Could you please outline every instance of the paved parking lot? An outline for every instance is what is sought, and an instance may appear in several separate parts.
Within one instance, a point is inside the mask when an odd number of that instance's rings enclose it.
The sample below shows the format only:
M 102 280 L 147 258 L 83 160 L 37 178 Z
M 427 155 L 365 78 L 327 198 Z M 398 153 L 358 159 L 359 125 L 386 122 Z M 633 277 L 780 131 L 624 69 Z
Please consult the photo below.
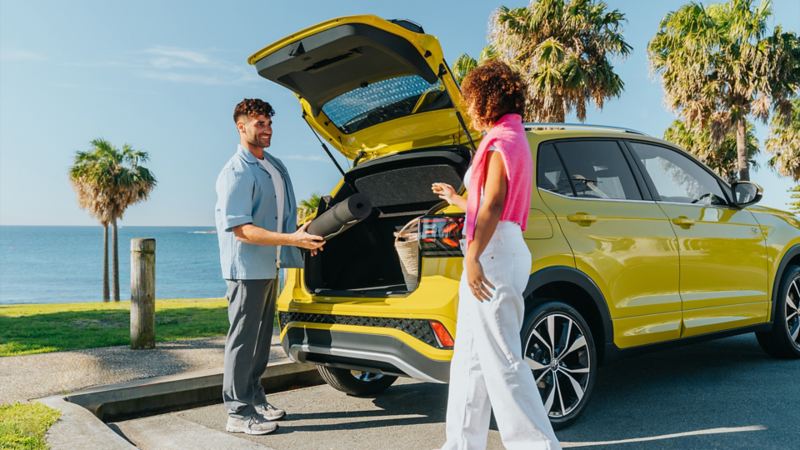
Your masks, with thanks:
M 603 368 L 590 405 L 578 423 L 557 433 L 565 448 L 620 449 L 785 449 L 800 448 L 800 361 L 773 360 L 760 350 L 752 334 L 640 356 L 617 362 Z M 434 449 L 443 443 L 446 386 L 402 379 L 379 398 L 371 399 L 348 397 L 325 385 L 271 395 L 270 401 L 290 410 L 290 416 L 275 435 L 248 438 L 251 444 L 260 444 L 276 449 Z M 221 404 L 149 418 L 150 424 L 175 422 L 201 430 L 224 430 L 225 415 Z M 489 449 L 502 449 L 495 425 L 490 434 Z

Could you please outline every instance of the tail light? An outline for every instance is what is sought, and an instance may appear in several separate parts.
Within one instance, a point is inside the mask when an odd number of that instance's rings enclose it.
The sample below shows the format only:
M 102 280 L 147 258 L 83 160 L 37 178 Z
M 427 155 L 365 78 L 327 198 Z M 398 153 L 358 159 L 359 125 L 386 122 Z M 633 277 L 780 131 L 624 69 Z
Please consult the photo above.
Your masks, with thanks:
M 464 214 L 454 215 L 439 215 L 423 216 L 420 221 L 419 228 L 419 243 L 422 256 L 431 257 L 440 257 L 463 256 L 459 243 L 462 238 L 464 223 Z
M 439 343 L 443 348 L 448 349 L 453 348 L 454 344 L 454 340 L 450 334 L 447 330 L 440 322 L 431 320 L 430 324 Z

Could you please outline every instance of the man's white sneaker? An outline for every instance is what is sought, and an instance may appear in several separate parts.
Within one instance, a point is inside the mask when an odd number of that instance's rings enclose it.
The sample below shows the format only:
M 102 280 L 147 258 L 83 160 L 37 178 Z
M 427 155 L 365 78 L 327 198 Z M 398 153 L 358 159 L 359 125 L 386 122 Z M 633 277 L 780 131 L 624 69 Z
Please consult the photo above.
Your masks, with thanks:
M 263 435 L 271 433 L 278 429 L 278 424 L 264 420 L 260 415 L 256 414 L 248 417 L 242 418 L 229 417 L 226 426 L 226 431 L 232 433 L 243 433 L 251 435 Z
M 257 413 L 266 419 L 270 421 L 276 421 L 282 419 L 286 414 L 285 410 L 279 409 L 267 402 L 267 403 L 254 406 Z

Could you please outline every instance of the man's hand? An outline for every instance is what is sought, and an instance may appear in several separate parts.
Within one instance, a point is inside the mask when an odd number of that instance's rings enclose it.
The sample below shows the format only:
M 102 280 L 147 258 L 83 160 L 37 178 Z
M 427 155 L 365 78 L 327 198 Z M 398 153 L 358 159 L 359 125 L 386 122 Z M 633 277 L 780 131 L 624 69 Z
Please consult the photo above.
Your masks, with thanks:
M 320 236 L 312 235 L 306 231 L 311 222 L 308 222 L 303 225 L 295 232 L 289 235 L 290 245 L 305 249 L 311 250 L 312 256 L 316 256 L 317 251 L 321 251 L 325 243 L 324 239 Z
M 486 277 L 483 271 L 482 266 L 478 258 L 472 257 L 469 254 L 465 259 L 468 285 L 474 296 L 481 302 L 486 301 L 491 299 L 493 295 L 494 286 Z

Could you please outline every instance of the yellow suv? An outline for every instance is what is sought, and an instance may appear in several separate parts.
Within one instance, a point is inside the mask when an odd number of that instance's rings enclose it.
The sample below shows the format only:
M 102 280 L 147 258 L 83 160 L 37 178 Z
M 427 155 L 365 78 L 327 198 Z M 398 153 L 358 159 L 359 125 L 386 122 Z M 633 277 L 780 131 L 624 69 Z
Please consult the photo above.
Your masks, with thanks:
M 753 205 L 762 197 L 759 186 L 745 182 L 728 185 L 700 162 L 669 143 L 630 130 L 597 126 L 529 123 L 526 127 L 536 170 L 526 240 L 534 259 L 526 294 L 526 318 L 521 334 L 525 359 L 530 366 L 551 419 L 557 428 L 574 421 L 588 402 L 600 363 L 633 351 L 752 331 L 767 352 L 778 357 L 800 357 L 800 222 L 788 213 Z M 292 90 L 298 97 L 306 120 L 327 152 L 330 144 L 353 162 L 321 206 L 323 210 L 357 193 L 368 196 L 374 209 L 369 217 L 328 242 L 323 254 L 306 260 L 305 270 L 289 270 L 278 303 L 281 343 L 292 359 L 316 363 L 324 379 L 333 387 L 353 395 L 376 395 L 402 375 L 433 382 L 446 382 L 456 326 L 457 292 L 462 267 L 458 244 L 464 213 L 442 203 L 430 191 L 432 181 L 461 186 L 479 135 L 469 128 L 457 84 L 435 38 L 410 21 L 355 16 L 331 20 L 295 33 L 255 53 L 249 60 L 262 76 Z M 406 286 L 394 243 L 394 231 L 421 215 L 419 283 Z

